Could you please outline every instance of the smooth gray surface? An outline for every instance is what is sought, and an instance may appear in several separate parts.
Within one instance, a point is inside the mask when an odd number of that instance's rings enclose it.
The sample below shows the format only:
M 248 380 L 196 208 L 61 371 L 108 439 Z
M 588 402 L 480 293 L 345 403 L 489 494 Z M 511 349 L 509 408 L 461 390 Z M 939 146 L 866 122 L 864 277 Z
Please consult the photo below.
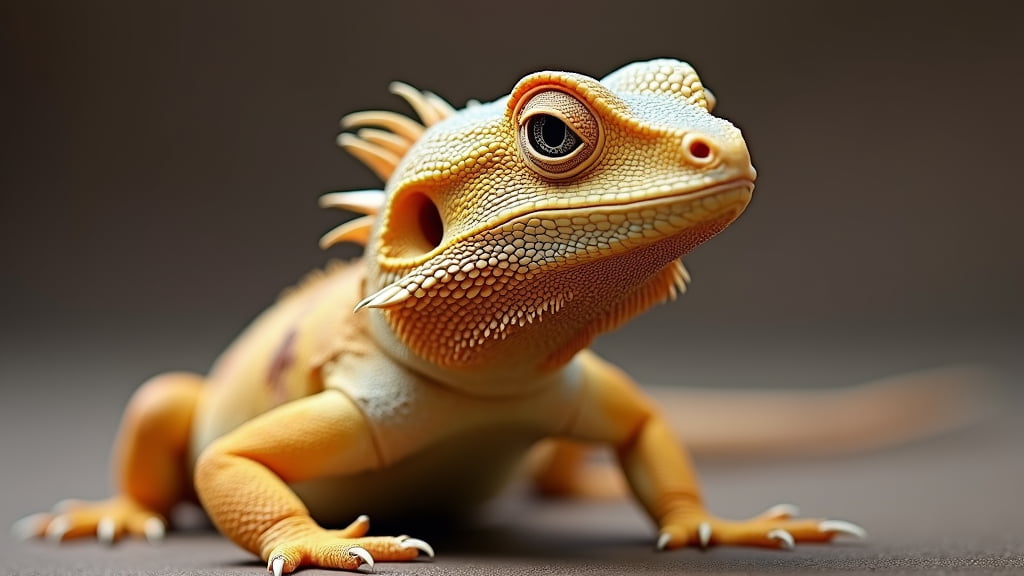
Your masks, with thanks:
M 862 455 L 805 460 L 709 461 L 699 463 L 706 494 L 714 511 L 726 516 L 745 517 L 777 502 L 796 502 L 808 513 L 858 521 L 870 530 L 871 540 L 864 544 L 799 547 L 795 553 L 724 549 L 703 553 L 693 550 L 659 554 L 652 551 L 655 533 L 639 510 L 629 502 L 562 502 L 528 499 L 521 486 L 513 488 L 485 512 L 474 527 L 455 535 L 431 538 L 438 552 L 437 561 L 380 565 L 378 572 L 428 574 L 593 574 L 707 572 L 741 574 L 812 572 L 875 573 L 1024 573 L 1024 508 L 1019 495 L 1024 482 L 1024 423 L 1019 417 L 1024 398 L 1011 387 L 1002 399 L 999 415 L 966 430 L 914 444 Z M 8 524 L 25 514 L 45 509 L 61 497 L 105 497 L 106 457 L 120 410 L 127 397 L 107 392 L 106 381 L 127 379 L 152 362 L 144 358 L 118 360 L 116 348 L 100 341 L 84 342 L 61 363 L 35 362 L 28 350 L 8 357 L 0 372 L 3 383 L 22 383 L 24 390 L 0 403 L 0 462 L 0 524 Z M 131 541 L 109 549 L 90 542 L 60 547 L 0 539 L 0 573 L 25 575 L 88 574 L 259 574 L 263 568 L 246 553 L 212 532 L 174 534 L 160 547 Z M 814 343 L 777 345 L 771 358 L 752 348 L 727 350 L 746 358 L 745 363 L 721 364 L 711 349 L 694 354 L 693 371 L 739 382 L 750 372 L 760 371 L 763 384 L 806 386 L 828 367 L 820 362 L 804 371 L 796 363 L 772 373 L 788 357 L 813 351 Z M 1001 367 L 1005 384 L 1020 384 L 1024 370 L 1006 355 Z M 894 359 L 925 354 L 887 346 Z M 663 384 L 678 374 L 665 372 L 653 381 Z M 843 363 L 833 360 L 835 376 L 842 378 Z M 880 354 L 874 370 L 885 370 L 888 364 Z M 946 354 L 953 345 L 925 347 Z M 848 358 L 864 357 L 864 352 L 850 348 Z M 832 357 L 822 347 L 821 361 Z

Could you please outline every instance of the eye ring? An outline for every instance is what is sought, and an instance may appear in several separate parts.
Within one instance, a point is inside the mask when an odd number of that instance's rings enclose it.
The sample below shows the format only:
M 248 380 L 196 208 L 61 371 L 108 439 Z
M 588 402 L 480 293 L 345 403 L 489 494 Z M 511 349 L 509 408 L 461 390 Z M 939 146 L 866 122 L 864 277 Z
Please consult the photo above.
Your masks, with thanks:
M 521 154 L 527 165 L 541 176 L 551 179 L 564 179 L 580 174 L 595 164 L 603 144 L 603 130 L 598 117 L 585 102 L 561 89 L 544 86 L 531 91 L 523 96 L 514 116 L 518 125 L 518 143 Z

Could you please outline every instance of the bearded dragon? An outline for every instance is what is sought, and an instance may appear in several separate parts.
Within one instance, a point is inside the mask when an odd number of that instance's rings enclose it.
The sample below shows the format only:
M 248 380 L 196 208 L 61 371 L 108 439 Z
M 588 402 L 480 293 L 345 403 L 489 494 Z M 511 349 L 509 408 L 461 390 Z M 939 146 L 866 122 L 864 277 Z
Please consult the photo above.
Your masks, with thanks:
M 275 576 L 308 566 L 353 570 L 376 561 L 405 561 L 434 551 L 423 539 L 368 535 L 369 514 L 396 518 L 417 515 L 440 521 L 491 497 L 530 447 L 545 438 L 612 445 L 631 489 L 658 528 L 657 549 L 718 545 L 792 548 L 797 542 L 826 542 L 841 534 L 863 537 L 863 529 L 846 521 L 795 518 L 793 507 L 778 505 L 749 520 L 719 519 L 705 507 L 689 455 L 656 405 L 623 372 L 587 349 L 594 337 L 683 292 L 690 278 L 680 259 L 740 217 L 751 198 L 756 175 L 741 130 L 711 113 L 716 101 L 688 63 L 664 59 L 628 65 L 600 80 L 570 72 L 538 72 L 522 78 L 505 98 L 456 110 L 437 95 L 396 82 L 391 89 L 411 105 L 421 122 L 392 112 L 358 112 L 345 117 L 339 143 L 385 181 L 384 189 L 326 194 L 321 205 L 364 214 L 324 235 L 323 247 L 344 241 L 365 244 L 365 257 L 315 273 L 262 314 L 218 360 L 207 377 L 179 372 L 156 377 L 137 390 L 125 413 L 114 451 L 118 494 L 107 501 L 76 504 L 22 521 L 20 531 L 56 540 L 93 535 L 107 542 L 128 535 L 162 538 L 167 514 L 178 501 L 196 496 L 219 531 L 263 559 Z M 547 479 L 567 478 L 572 447 L 556 447 Z

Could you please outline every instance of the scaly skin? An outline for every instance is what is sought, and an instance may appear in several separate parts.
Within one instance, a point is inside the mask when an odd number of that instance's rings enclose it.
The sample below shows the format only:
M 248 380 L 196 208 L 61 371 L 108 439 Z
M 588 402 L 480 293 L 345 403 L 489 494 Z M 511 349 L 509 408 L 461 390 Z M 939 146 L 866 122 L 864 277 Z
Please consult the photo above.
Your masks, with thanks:
M 737 219 L 751 198 L 755 173 L 739 129 L 710 114 L 713 100 L 689 65 L 674 60 L 632 64 L 599 81 L 572 73 L 542 72 L 525 77 L 505 99 L 456 111 L 435 96 L 398 83 L 392 87 L 418 111 L 424 125 L 392 113 L 366 112 L 346 117 L 340 143 L 387 181 L 385 190 L 330 194 L 322 203 L 367 214 L 330 232 L 322 242 L 354 241 L 367 244 L 365 259 L 315 274 L 258 319 L 221 358 L 207 378 L 175 374 L 146 385 L 128 407 L 117 454 L 119 495 L 112 500 L 25 520 L 19 530 L 56 539 L 93 533 L 110 541 L 127 532 L 156 537 L 171 506 L 189 493 L 186 471 L 193 465 L 197 496 L 219 529 L 281 574 L 305 565 L 349 569 L 378 560 L 408 560 L 432 551 L 424 541 L 405 537 L 367 537 L 366 513 L 396 517 L 453 515 L 489 496 L 530 446 L 547 437 L 604 443 L 615 447 L 632 490 L 659 528 L 658 548 L 719 544 L 791 547 L 795 541 L 821 541 L 861 531 L 849 523 L 791 519 L 790 507 L 775 507 L 758 518 L 737 522 L 717 519 L 704 508 L 689 457 L 660 414 L 627 376 L 586 349 L 593 338 L 685 289 L 688 276 L 679 259 Z M 563 465 L 545 477 L 550 487 L 572 474 Z M 347 529 L 325 530 L 320 523 L 346 525 Z

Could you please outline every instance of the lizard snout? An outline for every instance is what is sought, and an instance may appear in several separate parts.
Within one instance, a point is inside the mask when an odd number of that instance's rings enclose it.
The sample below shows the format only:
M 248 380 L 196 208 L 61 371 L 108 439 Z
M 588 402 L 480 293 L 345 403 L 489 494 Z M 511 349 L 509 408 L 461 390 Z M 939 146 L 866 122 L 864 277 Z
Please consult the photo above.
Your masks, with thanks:
M 751 162 L 749 152 L 742 138 L 731 138 L 720 141 L 700 133 L 687 133 L 682 140 L 682 155 L 685 163 L 701 168 L 722 165 L 729 171 L 736 171 L 735 177 L 754 181 L 756 177 L 756 171 Z

